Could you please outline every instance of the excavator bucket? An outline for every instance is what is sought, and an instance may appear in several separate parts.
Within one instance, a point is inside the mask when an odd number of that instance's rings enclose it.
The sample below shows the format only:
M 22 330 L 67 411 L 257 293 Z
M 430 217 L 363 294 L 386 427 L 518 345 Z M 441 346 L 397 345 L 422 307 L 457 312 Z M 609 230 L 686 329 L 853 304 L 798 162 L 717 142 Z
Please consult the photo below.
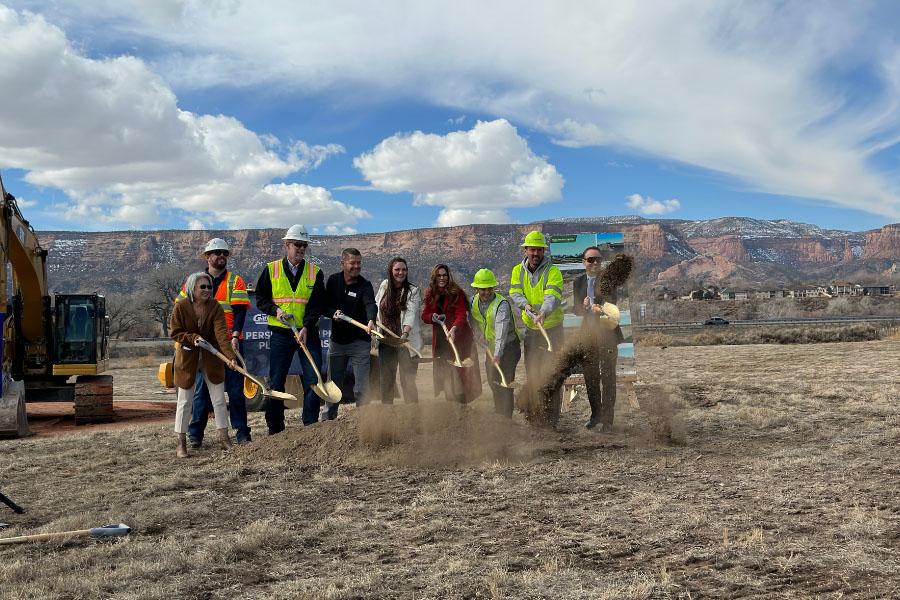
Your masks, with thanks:
M 3 391 L 3 395 L 0 399 L 0 438 L 13 438 L 26 437 L 32 434 L 28 425 L 25 404 L 24 386 L 21 382 L 11 381 Z

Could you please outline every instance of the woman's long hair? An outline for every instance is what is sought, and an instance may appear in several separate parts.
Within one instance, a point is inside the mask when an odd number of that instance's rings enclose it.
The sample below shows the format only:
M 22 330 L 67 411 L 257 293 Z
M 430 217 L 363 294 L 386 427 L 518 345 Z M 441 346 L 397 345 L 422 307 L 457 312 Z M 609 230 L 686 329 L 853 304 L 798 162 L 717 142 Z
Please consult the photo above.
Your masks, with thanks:
M 208 280 L 212 287 L 212 279 L 210 275 L 204 271 L 201 271 L 190 274 L 187 278 L 185 285 L 185 292 L 188 298 L 193 302 L 194 298 L 193 292 L 198 279 L 204 278 Z M 210 300 L 212 299 L 214 290 L 211 290 Z
M 387 270 L 387 277 L 388 283 L 385 296 L 388 307 L 399 306 L 400 312 L 407 311 L 407 302 L 410 292 L 411 285 L 409 281 L 408 275 L 398 290 L 395 286 L 392 271 L 395 264 L 402 263 L 408 267 L 406 260 L 404 258 L 397 256 L 390 261 Z
M 428 288 L 426 294 L 426 302 L 430 300 L 437 303 L 439 298 L 442 294 L 437 285 L 437 274 L 440 269 L 446 270 L 448 277 L 448 281 L 445 289 L 448 296 L 448 302 L 446 308 L 448 310 L 452 309 L 461 297 L 466 302 L 466 297 L 464 292 L 454 281 L 449 267 L 445 264 L 437 264 L 431 271 L 429 278 Z

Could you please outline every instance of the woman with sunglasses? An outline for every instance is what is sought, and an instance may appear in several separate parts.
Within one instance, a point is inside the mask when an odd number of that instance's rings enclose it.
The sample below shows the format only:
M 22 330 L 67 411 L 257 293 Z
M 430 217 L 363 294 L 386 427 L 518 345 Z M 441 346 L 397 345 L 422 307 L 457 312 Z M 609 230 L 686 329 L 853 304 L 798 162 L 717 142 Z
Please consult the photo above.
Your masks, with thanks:
M 407 261 L 399 255 L 390 261 L 387 271 L 387 277 L 381 284 L 375 296 L 379 322 L 395 333 L 409 340 L 411 346 L 417 350 L 422 348 L 422 340 L 419 316 L 422 305 L 422 297 L 420 289 L 409 282 Z M 397 373 L 399 366 L 399 378 L 404 400 L 408 402 L 418 402 L 418 394 L 416 384 L 417 363 L 413 352 L 407 348 L 379 344 L 379 356 L 382 403 L 393 403 Z
M 443 392 L 447 400 L 463 403 L 471 402 L 480 396 L 482 390 L 477 357 L 474 352 L 473 335 L 468 322 L 469 302 L 464 292 L 453 280 L 448 266 L 440 263 L 432 269 L 429 279 L 429 284 L 425 294 L 422 321 L 432 325 L 433 376 L 435 396 Z M 456 359 L 448 341 L 448 336 L 453 342 L 458 352 L 461 361 L 472 357 L 473 367 L 457 367 L 449 364 Z M 448 328 L 448 335 L 444 333 L 442 325 Z
M 228 366 L 235 369 L 235 354 L 229 341 L 229 336 L 223 309 L 212 296 L 212 279 L 206 271 L 190 274 L 185 284 L 187 298 L 175 303 L 170 322 L 171 337 L 176 343 L 176 352 L 174 366 L 174 378 L 177 389 L 177 402 L 175 431 L 177 435 L 176 457 L 183 458 L 188 456 L 186 435 L 191 418 L 196 376 L 202 376 L 205 380 L 213 407 L 218 436 L 224 449 L 232 448 L 228 431 L 229 415 L 226 407 L 224 383 L 225 375 L 224 365 L 220 359 L 197 344 L 202 341 L 206 341 L 229 359 Z

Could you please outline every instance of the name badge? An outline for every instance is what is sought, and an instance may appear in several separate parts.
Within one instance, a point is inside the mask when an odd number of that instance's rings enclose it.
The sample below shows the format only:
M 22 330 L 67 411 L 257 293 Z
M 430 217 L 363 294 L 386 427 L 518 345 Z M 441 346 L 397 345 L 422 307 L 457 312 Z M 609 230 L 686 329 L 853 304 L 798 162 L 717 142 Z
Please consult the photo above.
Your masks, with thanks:
M 356 298 L 355 297 L 357 296 L 356 292 L 350 291 L 348 291 L 347 294 L 348 296 Z

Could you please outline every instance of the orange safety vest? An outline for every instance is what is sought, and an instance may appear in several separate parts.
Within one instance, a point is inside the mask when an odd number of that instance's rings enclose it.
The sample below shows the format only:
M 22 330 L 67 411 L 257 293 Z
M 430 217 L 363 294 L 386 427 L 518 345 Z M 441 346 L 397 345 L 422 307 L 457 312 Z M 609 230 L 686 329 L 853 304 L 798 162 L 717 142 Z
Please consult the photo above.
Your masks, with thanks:
M 225 315 L 226 323 L 229 333 L 233 330 L 234 323 L 233 305 L 244 305 L 249 307 L 250 303 L 249 296 L 243 279 L 238 275 L 226 270 L 226 274 L 215 291 L 213 297 L 221 306 Z M 180 293 L 177 299 L 182 299 L 187 297 L 185 285 L 183 285 Z M 243 332 L 241 332 L 241 339 L 243 336 Z

